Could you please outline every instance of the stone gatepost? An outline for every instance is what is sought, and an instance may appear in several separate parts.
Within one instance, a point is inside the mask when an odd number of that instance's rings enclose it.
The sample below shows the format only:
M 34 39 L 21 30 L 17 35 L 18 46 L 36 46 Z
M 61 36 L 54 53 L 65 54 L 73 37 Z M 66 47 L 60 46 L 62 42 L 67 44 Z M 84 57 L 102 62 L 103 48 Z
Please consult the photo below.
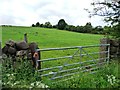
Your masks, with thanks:
M 100 62 L 104 62 L 105 59 L 103 58 L 107 58 L 108 53 L 103 52 L 106 51 L 107 51 L 108 47 L 109 46 L 100 46 Z M 100 44 L 109 44 L 110 39 L 108 38 L 104 38 L 100 39 Z

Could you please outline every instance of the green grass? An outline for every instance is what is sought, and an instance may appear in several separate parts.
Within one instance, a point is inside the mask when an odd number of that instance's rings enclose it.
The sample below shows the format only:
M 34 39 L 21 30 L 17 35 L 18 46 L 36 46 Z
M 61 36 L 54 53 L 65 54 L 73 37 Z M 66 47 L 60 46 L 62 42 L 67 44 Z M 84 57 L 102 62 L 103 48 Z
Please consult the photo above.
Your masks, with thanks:
M 17 41 L 20 41 L 24 39 L 24 33 L 27 33 L 28 35 L 28 42 L 36 42 L 42 50 L 42 48 L 47 48 L 64 47 L 77 46 L 92 45 L 99 44 L 100 38 L 104 37 L 102 35 L 88 34 L 78 33 L 65 31 L 61 30 L 51 29 L 44 28 L 30 27 L 2 27 L 2 46 L 4 46 L 6 41 L 10 39 Z M 46 58 L 51 57 L 55 57 L 65 55 L 71 54 L 72 52 L 72 54 L 75 52 L 67 51 L 67 54 L 66 51 L 62 51 L 62 53 L 57 51 L 53 51 L 55 52 L 51 52 L 46 54 L 46 52 L 41 55 Z M 38 34 L 35 33 L 38 32 Z
M 32 27 L 18 27 L 13 26 L 11 27 L 2 27 L 2 46 L 4 46 L 6 41 L 10 39 L 17 41 L 19 41 L 23 40 L 24 36 L 24 32 L 28 34 L 28 42 L 36 42 L 39 46 L 41 49 L 46 48 L 64 47 L 77 46 L 92 45 L 99 44 L 100 39 L 103 38 L 103 35 L 87 34 L 71 32 L 61 30 L 53 29 L 42 28 Z M 39 75 L 36 73 L 32 71 L 34 71 L 31 66 L 30 62 L 26 61 L 18 64 L 19 65 L 17 69 L 16 67 L 14 71 L 14 68 L 10 66 L 9 62 L 7 63 L 4 63 L 5 65 L 4 64 L 2 68 L 3 72 L 3 75 L 4 87 L 31 87 L 31 83 L 36 82 L 36 80 L 38 80 L 40 81 Z M 103 80 L 104 83 L 105 82 L 104 86 L 98 86 L 101 87 L 105 87 L 107 83 L 107 81 L 104 81 L 100 75 L 98 80 L 97 79 L 98 76 L 89 76 L 89 75 L 83 79 L 83 84 L 80 79 L 75 79 L 66 83 L 67 82 L 51 85 L 48 80 L 47 84 L 52 88 L 53 87 L 58 88 L 62 87 L 63 88 L 69 88 L 69 87 L 73 88 L 78 87 L 76 88 L 83 87 L 88 87 L 92 86 L 89 84 L 92 83 L 90 78 L 96 78 L 92 81 L 96 80 L 99 81 L 99 80 Z M 73 55 L 75 52 L 75 50 L 62 50 L 60 51 L 56 51 L 42 52 L 42 59 L 47 58 L 53 58 L 62 56 L 66 56 Z M 61 65 L 68 61 L 68 59 L 64 59 L 62 60 L 42 63 L 42 68 L 51 67 Z M 69 65 L 71 63 L 79 62 L 80 58 L 76 57 L 72 60 L 69 60 Z M 97 48 L 86 49 L 87 52 L 98 51 L 99 49 L 99 47 Z M 91 58 L 89 57 L 84 57 L 81 61 L 87 60 L 91 60 Z M 117 77 L 117 72 L 115 68 L 115 76 Z M 113 74 L 113 72 L 109 73 L 109 72 L 104 75 L 110 74 L 108 75 Z M 18 80 L 19 84 L 15 85 L 13 84 L 17 82 Z M 96 87 L 96 84 L 95 84 L 91 87 Z M 97 58 L 100 56 L 98 55 L 99 56 L 93 56 Z M 12 80 L 9 76 L 13 77 Z M 55 70 L 53 71 L 57 71 L 59 70 Z M 103 73 L 101 72 L 101 74 L 105 74 Z M 112 71 L 114 68 L 114 67 L 111 68 L 113 68 Z M 89 80 L 89 82 L 86 81 Z M 102 81 L 100 82 L 101 84 L 102 82 Z M 7 68 L 6 65 L 6 64 L 7 64 Z M 63 68 L 66 69 L 68 68 Z M 72 84 L 75 83 L 74 85 Z M 76 67 L 78 67 L 77 65 Z M 73 68 L 72 66 L 71 68 Z M 50 70 L 49 72 L 51 72 Z M 46 73 L 48 73 L 47 71 Z M 79 75 L 78 77 L 80 77 Z M 98 82 L 97 84 L 99 84 Z M 79 53 L 78 54 L 79 56 Z M 86 64 L 87 66 L 87 63 Z M 10 67 L 12 68 L 9 68 Z
M 17 41 L 20 41 L 24 39 L 24 33 L 27 33 L 28 35 L 28 42 L 36 42 L 39 46 L 41 48 L 47 48 L 64 47 L 77 46 L 92 45 L 99 44 L 100 38 L 104 37 L 102 36 L 104 35 L 87 34 L 72 32 L 62 30 L 52 29 L 43 28 L 33 27 L 3 27 L 2 30 L 2 35 L 3 33 L 2 40 L 2 46 L 4 46 L 5 42 L 10 39 Z M 42 52 L 42 59 L 49 58 L 53 58 L 57 57 L 73 55 L 75 52 L 75 50 L 63 50 L 59 51 L 54 51 Z M 75 58 L 74 60 L 69 60 L 69 62 L 68 61 L 68 59 L 59 60 L 55 61 L 51 61 L 43 63 L 42 62 L 42 67 L 46 68 L 56 66 L 63 65 L 65 62 L 71 63 L 79 62 L 79 58 Z M 99 48 L 92 48 L 91 49 L 87 49 L 85 50 L 89 52 L 92 51 L 98 51 Z M 86 58 L 86 60 L 90 60 L 92 58 L 85 57 L 81 60 L 84 61 L 85 59 Z M 79 54 L 80 53 L 76 54 L 79 55 Z
M 5 59 L 2 66 L 2 84 L 3 88 L 35 88 L 37 89 L 41 88 L 45 88 L 46 86 L 46 85 L 50 88 L 116 88 L 116 90 L 118 90 L 118 88 L 120 88 L 119 84 L 120 82 L 120 78 L 119 76 L 120 74 L 118 70 L 120 68 L 120 64 L 119 60 L 113 61 L 112 61 L 104 66 L 96 73 L 95 74 L 81 73 L 72 76 L 73 79 L 68 80 L 66 81 L 54 83 L 52 83 L 52 81 L 41 81 L 40 76 L 39 78 L 40 73 L 37 72 L 31 67 L 30 62 L 27 61 L 27 60 L 20 62 L 19 61 L 20 65 L 18 66 L 13 66 L 9 63 L 11 63 L 10 59 Z M 17 61 L 16 63 L 18 63 Z M 42 83 L 44 82 L 44 84 Z
M 23 34 L 26 33 L 28 34 L 28 42 L 37 42 L 40 48 L 45 48 L 62 47 L 77 46 L 90 45 L 99 44 L 99 39 L 103 37 L 102 35 L 86 34 L 71 32 L 59 30 L 53 29 L 42 28 L 32 27 L 2 27 L 2 46 L 4 45 L 7 40 L 11 39 L 16 41 L 20 41 L 23 40 L 24 37 Z M 38 32 L 38 34 L 35 33 Z
M 15 27 L 2 27 L 2 46 L 4 46 L 5 42 L 10 39 L 17 41 L 20 41 L 24 39 L 24 33 L 27 33 L 28 35 L 28 42 L 36 42 L 39 46 L 41 48 L 47 48 L 64 47 L 77 46 L 92 45 L 99 44 L 100 38 L 104 37 L 102 35 L 88 34 L 78 33 L 65 31 L 61 30 L 53 29 L 42 28 L 32 27 L 17 27 L 13 26 Z M 42 58 L 48 58 L 64 56 L 72 55 L 75 52 L 71 50 L 64 51 L 66 50 L 61 50 L 63 51 L 55 51 L 43 52 L 42 54 Z M 92 50 L 88 50 L 91 51 L 95 51 L 95 49 L 90 49 Z M 38 32 L 38 34 L 35 33 Z
M 52 88 L 116 88 L 116 89 L 120 88 L 119 84 L 120 82 L 120 72 L 119 74 L 118 70 L 120 67 L 120 63 L 117 59 L 116 61 L 112 61 L 108 64 L 107 64 L 101 68 L 100 69 L 97 73 L 92 74 L 84 73 L 85 74 L 81 73 L 80 73 L 77 75 L 71 76 L 74 78 L 66 81 L 61 82 L 57 82 L 53 84 L 51 82 L 47 82 L 47 86 L 48 85 Z

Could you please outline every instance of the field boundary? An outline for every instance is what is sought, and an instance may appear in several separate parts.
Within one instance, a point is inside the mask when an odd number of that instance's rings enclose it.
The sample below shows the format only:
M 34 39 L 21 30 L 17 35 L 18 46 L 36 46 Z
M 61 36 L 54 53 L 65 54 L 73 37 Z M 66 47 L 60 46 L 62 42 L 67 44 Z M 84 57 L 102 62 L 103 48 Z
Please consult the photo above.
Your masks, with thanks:
M 110 56 L 109 54 L 110 50 L 110 44 L 100 44 L 96 45 L 82 46 L 80 46 L 67 47 L 57 48 L 51 48 L 41 49 L 37 49 L 37 51 L 45 52 L 50 51 L 54 51 L 59 50 L 57 51 L 64 50 L 76 49 L 73 55 L 66 56 L 54 58 L 50 58 L 38 60 L 36 61 L 41 63 L 46 62 L 51 61 L 51 62 L 56 60 L 67 59 L 65 58 L 69 59 L 61 65 L 56 66 L 47 68 L 41 67 L 42 68 L 37 71 L 42 73 L 41 74 L 40 76 L 41 78 L 46 77 L 50 77 L 47 79 L 52 80 L 57 80 L 57 81 L 62 79 L 63 77 L 63 81 L 66 77 L 69 79 L 69 77 L 75 74 L 82 73 L 86 72 L 93 73 L 97 72 L 98 68 L 99 70 L 101 66 L 106 63 L 109 62 Z M 104 49 L 104 51 L 99 50 L 98 52 L 94 52 L 90 53 L 84 49 L 92 48 L 96 48 L 95 47 L 99 48 L 103 47 L 107 49 Z M 75 57 L 78 57 L 80 60 L 80 61 L 73 63 L 69 64 L 68 62 L 71 60 L 74 60 Z M 88 60 L 89 57 L 89 60 L 83 61 L 81 61 L 81 59 L 84 59 L 82 58 L 86 56 Z M 72 66 L 76 66 L 74 65 L 78 65 L 77 67 L 67 68 L 66 70 L 66 67 Z M 95 55 L 96 55 L 100 57 L 95 58 L 92 56 Z M 43 72 L 47 72 L 45 71 L 50 71 L 48 72 L 43 74 Z M 52 69 L 57 69 L 57 71 L 55 71 Z M 86 65 L 82 65 L 85 64 L 88 63 L 90 63 Z M 100 56 L 105 56 L 103 57 Z M 65 74 L 62 74 L 63 73 Z

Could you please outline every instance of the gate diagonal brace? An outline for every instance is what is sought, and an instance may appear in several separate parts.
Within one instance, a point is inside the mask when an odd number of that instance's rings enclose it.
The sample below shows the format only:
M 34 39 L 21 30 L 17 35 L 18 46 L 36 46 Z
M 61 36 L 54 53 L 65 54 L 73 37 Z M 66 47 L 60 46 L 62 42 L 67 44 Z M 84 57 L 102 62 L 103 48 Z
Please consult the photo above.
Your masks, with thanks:
M 95 59 L 88 53 L 83 49 L 80 49 L 84 52 L 85 52 L 88 57 L 90 57 L 95 63 Z
M 55 73 L 54 74 L 51 79 L 52 81 L 53 79 L 59 72 L 60 71 L 62 70 L 64 66 L 68 64 L 69 60 L 71 60 L 72 60 L 75 55 L 79 52 L 79 48 L 72 56 L 72 57 L 68 59 L 68 61 L 65 62 L 62 67 L 59 67 L 59 71 Z

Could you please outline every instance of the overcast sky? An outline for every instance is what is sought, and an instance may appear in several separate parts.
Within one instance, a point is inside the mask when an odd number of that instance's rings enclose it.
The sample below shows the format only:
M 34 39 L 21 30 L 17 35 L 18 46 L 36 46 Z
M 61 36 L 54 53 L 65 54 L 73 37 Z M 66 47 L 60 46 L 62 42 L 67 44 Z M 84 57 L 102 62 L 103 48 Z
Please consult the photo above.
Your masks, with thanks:
M 93 26 L 104 25 L 106 24 L 102 21 L 104 19 L 98 16 L 90 18 L 88 16 L 90 15 L 83 9 L 86 8 L 90 9 L 93 7 L 89 4 L 94 1 L 92 0 L 0 0 L 0 25 L 6 24 L 9 25 L 29 26 L 30 26 L 34 23 L 35 24 L 37 22 L 44 23 L 48 21 L 53 25 L 57 24 L 60 19 L 64 19 L 68 24 L 77 26 L 78 25 L 84 25 L 88 22 L 91 22 Z

